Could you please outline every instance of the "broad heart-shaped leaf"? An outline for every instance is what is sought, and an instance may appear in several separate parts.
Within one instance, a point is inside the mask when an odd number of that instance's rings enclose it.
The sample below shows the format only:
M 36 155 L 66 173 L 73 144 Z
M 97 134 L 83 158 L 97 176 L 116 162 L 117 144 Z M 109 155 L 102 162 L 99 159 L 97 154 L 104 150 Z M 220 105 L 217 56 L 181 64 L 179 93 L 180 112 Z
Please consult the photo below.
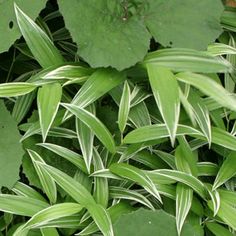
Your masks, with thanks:
M 234 151 L 232 151 L 226 158 L 223 163 L 216 177 L 213 187 L 214 190 L 224 183 L 229 179 L 233 177 L 236 173 L 236 152 Z
M 68 1 L 64 0 L 59 0 L 58 2 L 60 10 L 64 18 L 66 27 L 69 29 L 73 39 L 78 45 L 78 54 L 93 67 L 106 67 L 111 66 L 119 70 L 129 67 L 142 60 L 148 50 L 149 46 L 150 35 L 143 23 L 135 16 L 126 16 L 129 14 L 125 8 L 125 3 L 115 0 L 104 0 L 100 1 L 94 0 L 81 1 L 75 0 Z
M 3 186 L 8 187 L 10 190 L 19 178 L 19 170 L 24 152 L 20 143 L 20 139 L 21 137 L 18 131 L 17 126 L 17 122 L 12 118 L 10 114 L 7 110 L 2 100 L 0 100 L 0 156 L 0 188 Z
M 220 0 L 206 0 L 202 1 L 188 0 L 189 1 L 181 0 L 147 0 L 147 10 L 144 11 L 145 17 L 145 23 L 157 42 L 161 43 L 164 46 L 193 48 L 201 50 L 206 49 L 209 43 L 214 42 L 217 37 L 221 34 L 222 30 L 220 23 L 220 18 L 223 11 L 223 6 Z
M 151 210 L 140 209 L 138 210 L 121 216 L 114 225 L 114 232 L 116 236 L 128 236 L 132 235 L 139 236 L 152 236 L 156 235 L 161 236 L 176 236 L 178 235 L 175 223 L 175 218 L 171 215 L 162 210 L 151 211 Z M 188 224 L 184 224 L 183 230 L 182 231 L 181 236 L 188 236 L 192 235 L 197 236 L 204 236 L 200 233 L 197 233 L 193 225 Z
M 35 58 L 42 67 L 45 68 L 55 65 L 60 64 L 64 62 L 63 58 L 60 53 L 58 49 L 55 47 L 53 43 L 44 31 L 31 19 L 15 4 L 14 6 L 15 8 L 15 12 L 18 24 L 21 32 L 27 44 Z
M 149 63 L 151 64 L 147 64 L 147 68 L 149 79 L 154 96 L 159 109 L 161 113 L 162 117 L 165 122 L 171 141 L 172 145 L 174 145 L 175 138 L 177 130 L 177 126 L 179 118 L 180 106 L 179 89 L 177 81 L 172 72 L 168 69 L 163 67 L 159 67 L 154 64 Z M 168 93 L 168 98 L 167 96 Z
M 67 104 L 63 103 L 62 105 L 69 111 L 72 113 L 92 130 L 97 137 L 104 145 L 110 152 L 115 153 L 116 151 L 115 143 L 113 138 L 110 132 L 109 131 L 105 126 L 96 116 L 89 112 L 84 109 L 83 109 L 78 106 L 70 104 Z
M 33 5 L 31 0 L 2 0 L 0 3 L 0 15 L 1 19 L 0 26 L 0 33 L 1 37 L 0 42 L 0 53 L 8 50 L 9 48 L 14 42 L 17 39 L 21 36 L 21 34 L 17 25 L 17 23 L 14 11 L 14 5 L 13 7 L 14 2 L 28 15 L 33 19 L 34 19 L 38 16 L 39 12 L 43 9 L 46 4 L 47 0 L 37 0 Z
M 37 102 L 39 113 L 39 117 L 41 130 L 43 138 L 43 142 L 45 142 L 48 132 L 53 122 L 58 110 L 62 94 L 62 88 L 60 84 L 58 83 L 54 83 L 52 84 L 48 84 L 41 86 L 43 87 L 39 89 L 37 96 Z

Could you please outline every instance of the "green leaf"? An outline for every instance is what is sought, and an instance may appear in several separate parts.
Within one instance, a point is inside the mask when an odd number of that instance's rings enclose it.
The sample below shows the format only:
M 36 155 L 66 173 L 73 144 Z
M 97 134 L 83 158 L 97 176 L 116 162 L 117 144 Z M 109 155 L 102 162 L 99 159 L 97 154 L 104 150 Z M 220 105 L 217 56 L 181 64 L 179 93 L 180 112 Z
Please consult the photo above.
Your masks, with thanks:
M 134 130 L 132 132 L 128 133 L 124 139 L 124 143 L 138 143 L 152 140 L 156 140 L 162 138 L 169 137 L 169 134 L 165 124 L 155 124 L 157 125 L 144 126 Z M 178 125 L 176 136 L 183 135 L 198 135 L 202 136 L 201 132 L 191 127 L 183 125 Z
M 26 42 L 32 53 L 36 59 L 43 68 L 46 68 L 55 65 L 60 64 L 64 62 L 63 58 L 58 50 L 53 44 L 53 43 L 44 31 L 28 16 L 15 4 L 14 7 L 18 25 L 23 36 Z
M 218 211 L 217 216 L 218 216 L 227 224 L 235 230 L 236 230 L 236 209 L 232 206 L 223 201 L 223 199 L 221 199 L 220 207 Z M 212 201 L 208 201 L 208 205 L 209 207 L 213 212 L 213 205 Z
M 31 158 L 35 169 L 40 180 L 40 182 L 43 188 L 44 193 L 45 192 L 49 199 L 51 203 L 55 203 L 57 198 L 57 190 L 56 185 L 53 179 L 48 173 L 43 170 L 41 170 L 37 163 L 39 162 L 45 164 L 44 160 L 40 156 L 39 154 L 34 151 L 30 150 L 28 150 L 28 152 Z
M 67 104 L 63 103 L 62 105 L 69 111 L 72 113 L 85 124 L 92 130 L 97 137 L 111 153 L 115 153 L 116 151 L 114 140 L 110 132 L 109 131 L 99 119 L 94 115 L 86 110 L 81 108 L 78 106 L 71 104 Z
M 212 79 L 209 77 L 202 75 L 187 72 L 176 74 L 176 78 L 182 82 L 189 84 L 197 88 L 203 92 L 205 94 L 213 98 L 213 99 L 224 107 L 228 108 L 232 110 L 236 111 L 236 99 L 226 90 L 220 85 Z
M 146 11 L 144 11 L 145 17 L 145 22 L 149 30 L 154 37 L 156 41 L 160 43 L 164 46 L 188 48 L 193 48 L 201 50 L 206 48 L 210 42 L 214 42 L 217 37 L 223 32 L 220 23 L 220 18 L 224 8 L 220 0 L 207 0 L 201 1 L 187 0 L 189 1 L 177 0 L 173 1 L 169 0 L 161 1 L 163 0 L 148 0 L 148 6 Z M 208 9 L 211 9 L 210 13 Z
M 169 69 L 162 67 L 158 67 L 152 64 L 148 64 L 147 67 L 149 79 L 154 96 L 159 109 L 163 119 L 166 125 L 171 141 L 172 145 L 174 145 L 175 138 L 177 130 L 177 126 L 179 118 L 180 107 L 179 90 L 177 81 L 174 76 L 174 75 Z M 168 100 L 166 95 L 168 94 Z
M 207 51 L 214 56 L 227 55 L 232 55 L 236 54 L 236 48 L 232 46 L 226 44 L 220 43 L 213 43 L 209 45 L 208 46 Z
M 114 232 L 116 236 L 131 236 L 129 235 L 142 236 L 158 235 L 162 236 L 164 235 L 167 236 L 177 236 L 178 234 L 176 228 L 175 222 L 175 218 L 171 215 L 162 210 L 151 211 L 151 210 L 140 209 L 134 212 L 121 216 L 114 225 Z M 196 229 L 190 224 L 185 224 L 183 228 L 181 236 L 190 236 L 188 235 L 203 236 L 200 234 L 196 233 Z
M 62 88 L 60 84 L 58 83 L 55 83 L 51 84 L 43 85 L 39 90 L 37 96 L 37 102 L 39 113 L 39 118 L 40 124 L 43 140 L 43 142 L 45 142 L 47 135 L 52 124 L 56 116 L 61 98 L 62 94 Z
M 127 124 L 128 117 L 130 108 L 131 97 L 129 85 L 127 81 L 125 81 L 121 98 L 119 106 L 118 121 L 118 125 L 121 132 L 122 133 L 123 133 Z
M 223 162 L 222 166 L 220 168 L 213 185 L 213 189 L 216 189 L 223 184 L 228 180 L 234 176 L 236 175 L 236 152 L 234 151 L 230 153 Z
M 216 236 L 233 236 L 233 234 L 225 227 L 224 226 L 217 223 L 211 222 L 207 222 L 206 225 L 209 230 Z
M 176 193 L 176 223 L 178 234 L 179 235 L 180 235 L 182 228 L 189 211 L 191 207 L 193 195 L 193 190 L 186 186 L 181 183 L 179 183 L 177 184 Z
M 9 194 L 0 194 L 0 210 L 4 212 L 8 212 L 13 214 L 25 216 L 32 216 L 38 212 L 39 211 L 43 210 L 43 209 L 48 207 L 49 205 L 43 201 L 28 197 L 11 195 Z
M 59 203 L 61 204 L 57 204 L 44 209 L 38 212 L 29 219 L 24 225 L 17 233 L 19 234 L 22 231 L 31 229 L 35 228 L 39 228 L 47 226 L 47 223 L 53 220 L 63 217 L 72 215 L 79 212 L 84 208 L 80 205 L 76 203 Z
M 11 189 L 19 178 L 19 170 L 24 152 L 20 143 L 20 139 L 21 137 L 17 128 L 17 124 L 15 120 L 11 116 L 7 110 L 2 100 L 0 100 L 0 156 L 0 188 L 4 186 Z
M 211 198 L 213 206 L 213 210 L 214 216 L 217 215 L 218 212 L 220 207 L 221 201 L 220 195 L 219 194 L 217 190 L 212 190 L 212 185 L 208 184 L 205 184 L 206 187 Z
M 93 67 L 106 67 L 111 66 L 119 70 L 122 70 L 135 64 L 136 62 L 141 61 L 148 50 L 149 46 L 150 35 L 143 23 L 135 16 L 125 16 L 130 13 L 124 11 L 125 4 L 115 0 L 109 0 L 101 1 L 91 0 L 83 1 L 71 0 L 70 2 L 62 0 L 58 1 L 60 11 L 65 19 L 65 24 L 71 34 L 73 39 L 77 44 L 79 48 L 79 55 Z M 96 33 L 94 35 L 94 29 L 96 29 Z
M 205 73 L 231 72 L 233 70 L 232 65 L 228 61 L 221 58 L 216 58 L 206 52 L 203 52 L 191 49 L 179 48 L 169 48 L 165 49 L 160 49 L 156 51 L 148 53 L 141 65 L 145 65 L 150 63 L 170 69 L 176 72 L 184 72 L 182 71 Z
M 60 156 L 69 161 L 81 170 L 86 173 L 87 173 L 86 165 L 85 164 L 83 160 L 82 161 L 82 156 L 77 153 L 74 152 L 66 148 L 59 145 L 57 145 L 50 143 L 38 143 L 37 145 L 41 146 L 48 149 L 49 150 Z
M 32 1 L 30 0 L 26 0 L 22 1 L 18 0 L 9 0 L 5 1 L 1 1 L 0 4 L 0 13 L 1 17 L 0 30 L 1 37 L 0 46 L 0 53 L 1 53 L 8 50 L 12 44 L 16 41 L 16 39 L 20 38 L 21 34 L 17 25 L 17 23 L 14 10 L 14 3 L 17 3 L 24 12 L 32 18 L 34 19 L 38 16 L 39 12 L 43 9 L 46 4 L 47 0 L 39 0 L 32 5 Z
M 110 166 L 109 169 L 111 172 L 121 177 L 126 178 L 132 181 L 136 182 L 144 188 L 144 189 L 155 197 L 162 203 L 162 201 L 160 195 L 151 179 L 141 170 L 136 167 L 123 163 L 115 163 Z
M 33 84 L 24 82 L 12 82 L 10 83 L 1 83 L 0 86 L 0 97 L 10 97 L 21 96 L 29 93 L 33 91 L 37 86 Z

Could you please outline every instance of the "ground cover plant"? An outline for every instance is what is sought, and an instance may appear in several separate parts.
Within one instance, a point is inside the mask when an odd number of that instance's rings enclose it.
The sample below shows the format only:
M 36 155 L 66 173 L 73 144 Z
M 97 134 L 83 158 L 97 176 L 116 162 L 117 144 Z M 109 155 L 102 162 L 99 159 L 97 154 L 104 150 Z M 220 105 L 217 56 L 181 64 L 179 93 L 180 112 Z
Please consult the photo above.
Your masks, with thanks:
M 235 23 L 236 15 L 233 1 L 207 0 L 198 1 L 188 0 L 163 1 L 159 0 L 63 0 L 53 1 L 39 0 L 34 3 L 27 0 L 22 1 L 2 0 L 0 4 L 0 73 L 0 188 L 0 235 L 92 235 L 119 236 L 134 235 L 139 236 L 161 235 L 229 236 L 235 235 L 236 225 L 236 136 L 236 125 L 235 68 L 236 58 L 235 37 L 236 27 Z

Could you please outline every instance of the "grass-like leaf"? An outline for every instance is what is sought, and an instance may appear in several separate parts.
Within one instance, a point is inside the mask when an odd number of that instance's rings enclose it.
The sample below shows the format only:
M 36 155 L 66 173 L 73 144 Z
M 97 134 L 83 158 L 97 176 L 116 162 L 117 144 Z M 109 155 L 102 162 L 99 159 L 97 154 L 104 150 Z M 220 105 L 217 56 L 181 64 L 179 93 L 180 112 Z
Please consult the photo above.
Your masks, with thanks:
M 176 75 L 176 78 L 180 81 L 191 85 L 197 88 L 203 92 L 205 94 L 213 98 L 213 99 L 224 107 L 228 108 L 234 111 L 236 111 L 236 99 L 226 90 L 220 85 L 212 79 L 204 75 L 196 74 L 188 72 L 184 72 Z
M 67 104 L 63 103 L 62 105 L 70 112 L 73 114 L 91 129 L 97 137 L 104 145 L 110 152 L 115 153 L 116 151 L 114 140 L 111 134 L 107 128 L 105 126 L 96 116 L 84 109 L 72 104 Z
M 50 175 L 39 167 L 38 165 L 39 161 L 41 163 L 45 163 L 43 159 L 39 154 L 32 150 L 28 150 L 28 152 L 31 158 L 35 169 L 42 185 L 44 191 L 48 197 L 51 203 L 55 203 L 57 198 L 57 190 L 56 185 L 54 181 Z
M 129 85 L 127 81 L 125 81 L 123 90 L 119 106 L 118 119 L 118 125 L 121 132 L 122 134 L 124 131 L 127 123 L 130 107 L 131 97 Z
M 55 47 L 50 39 L 44 31 L 31 19 L 15 4 L 14 7 L 18 25 L 23 36 L 26 42 L 32 53 L 36 59 L 43 68 L 45 68 L 49 67 L 53 65 L 62 64 L 64 61 L 60 53 L 56 47 Z
M 0 86 L 0 97 L 10 97 L 21 96 L 29 93 L 33 91 L 37 86 L 33 84 L 24 82 L 12 82 L 10 83 L 1 83 Z
M 234 151 L 232 151 L 226 158 L 223 163 L 221 167 L 220 168 L 213 185 L 213 189 L 215 189 L 222 185 L 224 183 L 229 179 L 236 175 L 236 152 Z
M 177 184 L 176 193 L 176 223 L 178 234 L 180 235 L 182 228 L 189 211 L 191 207 L 193 195 L 193 190 L 187 186 L 182 184 L 183 183 L 179 183 Z
M 224 226 L 214 222 L 208 222 L 207 221 L 206 226 L 215 236 L 234 236 L 233 233 L 232 233 L 225 227 Z
M 160 195 L 156 188 L 154 184 L 148 176 L 141 170 L 136 167 L 123 163 L 115 163 L 117 164 L 112 164 L 109 168 L 110 171 L 115 174 L 121 177 L 126 178 L 135 182 L 142 186 L 143 188 L 155 197 L 161 202 L 162 202 Z
M 157 104 L 167 128 L 171 141 L 172 145 L 174 145 L 175 137 L 176 135 L 178 122 L 179 118 L 180 106 L 179 89 L 177 81 L 173 73 L 169 69 L 162 67 L 157 66 L 154 64 L 147 64 L 147 68 L 149 79 L 153 93 Z M 169 94 L 167 99 L 166 94 Z
M 58 110 L 62 94 L 62 88 L 60 84 L 58 83 L 52 83 L 54 84 L 50 84 L 44 85 L 39 89 L 37 97 L 37 102 L 39 113 L 39 118 L 41 130 L 43 138 L 43 142 L 45 142 L 48 132 L 54 120 Z

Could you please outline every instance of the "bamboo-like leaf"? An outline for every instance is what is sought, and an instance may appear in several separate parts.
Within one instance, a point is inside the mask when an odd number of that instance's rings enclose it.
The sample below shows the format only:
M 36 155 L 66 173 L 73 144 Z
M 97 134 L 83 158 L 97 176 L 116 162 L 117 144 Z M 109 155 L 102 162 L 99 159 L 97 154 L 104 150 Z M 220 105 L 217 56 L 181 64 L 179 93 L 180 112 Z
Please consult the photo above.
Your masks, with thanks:
M 42 236 L 59 236 L 59 235 L 58 231 L 54 228 L 42 228 L 40 229 Z
M 213 189 L 216 189 L 224 183 L 229 179 L 236 175 L 236 152 L 234 151 L 232 151 L 226 158 L 223 163 L 221 167 L 220 168 L 213 185 Z
M 218 211 L 217 216 L 218 216 L 227 224 L 235 230 L 236 230 L 236 209 L 232 206 L 224 202 L 222 198 L 221 201 L 220 207 Z M 213 211 L 214 209 L 212 201 L 208 201 L 208 207 Z
M 129 85 L 127 81 L 125 81 L 121 98 L 119 106 L 118 119 L 118 125 L 121 132 L 122 134 L 124 131 L 127 123 L 130 107 L 131 97 Z
M 43 142 L 45 142 L 48 132 L 54 120 L 58 110 L 62 94 L 62 89 L 60 84 L 58 83 L 52 83 L 54 84 L 50 84 L 44 85 L 39 89 L 37 97 L 37 102 L 39 113 L 39 118 L 41 130 L 43 138 Z
M 207 73 L 230 72 L 232 71 L 232 65 L 227 61 L 220 58 L 215 58 L 210 54 L 206 52 L 202 52 L 190 49 L 176 48 L 172 48 L 168 49 L 163 49 L 152 52 L 148 54 L 142 63 L 145 65 L 149 63 L 153 63 L 157 66 L 162 66 L 170 69 L 176 72 L 189 71 L 194 72 Z
M 53 220 L 58 219 L 62 217 L 69 216 L 79 212 L 84 208 L 82 206 L 76 203 L 60 203 L 62 204 L 57 204 L 44 209 L 38 212 L 29 219 L 24 225 L 24 227 L 21 227 L 20 231 L 16 232 L 19 234 L 21 230 L 22 231 L 27 230 L 35 228 L 39 228 L 47 226 L 47 223 Z
M 94 193 L 93 195 L 96 202 L 101 205 L 105 207 L 107 207 L 109 198 L 109 194 L 108 181 L 106 178 L 102 178 L 96 177 L 94 179 Z M 93 156 L 94 170 L 96 171 L 102 169 L 104 169 L 104 165 L 100 155 L 99 155 L 98 151 L 94 148 L 93 152 Z
M 35 169 L 42 185 L 43 189 L 44 193 L 45 192 L 51 203 L 55 203 L 57 198 L 57 190 L 56 185 L 54 181 L 49 174 L 40 168 L 37 163 L 40 162 L 46 164 L 40 155 L 34 151 L 30 150 L 28 150 L 28 152 L 31 158 Z
M 19 196 L 7 194 L 0 194 L 0 210 L 4 212 L 7 212 L 13 214 L 25 216 L 32 216 L 38 212 L 49 206 L 49 204 L 43 201 L 28 197 L 23 196 Z
M 160 67 L 153 64 L 147 64 L 147 68 L 148 74 L 149 79 L 153 93 L 155 99 L 163 119 L 166 125 L 171 141 L 172 145 L 174 145 L 175 138 L 177 130 L 177 126 L 179 118 L 180 106 L 179 89 L 177 81 L 173 73 L 168 69 L 164 67 Z M 168 99 L 166 96 L 168 93 Z
M 66 191 L 72 198 L 83 206 L 87 207 L 87 205 L 92 205 L 96 204 L 95 200 L 85 187 L 77 181 L 63 172 L 51 166 L 42 163 L 38 163 L 39 168 L 46 171 L 55 181 L 58 185 Z
M 29 93 L 33 91 L 33 90 L 38 86 L 33 84 L 24 82 L 13 82 L 9 83 L 1 83 L 0 86 L 0 97 L 10 97 L 21 96 Z
M 236 207 L 236 193 L 235 191 L 231 191 L 219 188 L 218 191 L 220 195 L 220 198 L 224 200 L 224 202 L 228 204 L 234 206 L 232 207 Z
M 207 222 L 206 225 L 209 230 L 216 236 L 234 236 L 227 228 L 222 225 L 219 224 L 214 222 Z
M 209 184 L 205 184 L 206 187 L 211 198 L 213 205 L 213 210 L 214 216 L 216 216 L 219 210 L 221 202 L 221 199 L 219 194 L 217 190 L 212 190 L 212 186 Z
M 76 130 L 79 143 L 83 158 L 85 162 L 88 173 L 90 173 L 90 168 L 92 159 L 93 151 L 94 134 L 92 130 L 83 122 L 80 119 L 76 118 Z M 85 109 L 87 110 L 93 114 L 95 114 L 95 107 L 90 105 Z
M 197 175 L 197 165 L 196 167 L 197 161 L 188 143 L 184 137 L 178 137 L 179 145 L 176 149 L 175 152 L 175 161 L 177 169 L 177 170 L 190 174 L 196 177 Z
M 197 88 L 220 104 L 224 107 L 228 108 L 234 111 L 236 111 L 236 99 L 226 90 L 220 85 L 212 79 L 204 75 L 196 74 L 188 72 L 184 72 L 176 75 L 176 78 L 182 82 L 189 84 Z
M 64 61 L 60 53 L 56 47 L 55 47 L 50 39 L 44 31 L 31 19 L 15 4 L 14 7 L 18 25 L 23 36 L 26 42 L 32 53 L 36 59 L 43 68 L 46 68 L 50 66 L 63 63 Z
M 196 192 L 204 199 L 206 199 L 208 195 L 204 184 L 199 180 L 195 177 L 180 171 L 165 169 L 158 169 L 160 170 L 146 171 L 145 172 L 149 177 L 149 178 L 154 180 L 156 174 L 156 178 L 161 178 L 164 180 L 165 178 L 167 182 L 169 180 L 180 182 L 187 185 L 193 189 Z
M 55 144 L 49 143 L 38 143 L 37 145 L 41 146 L 48 149 L 49 150 L 62 157 L 69 161 L 85 173 L 87 173 L 86 165 L 85 164 L 83 160 L 81 155 L 70 150 L 66 148 Z
M 172 155 L 166 152 L 165 152 L 158 150 L 154 150 L 153 152 L 165 162 L 173 169 L 176 169 L 175 158 L 176 157 Z
M 169 134 L 165 124 L 155 124 L 157 125 L 153 125 L 141 127 L 129 133 L 124 139 L 124 143 L 138 143 L 147 141 L 154 140 L 162 138 L 169 137 Z M 201 132 L 189 126 L 182 125 L 178 125 L 176 136 L 183 135 L 198 135 L 202 136 Z
M 197 165 L 198 172 L 198 176 L 216 176 L 219 169 L 218 165 L 214 164 L 216 163 L 208 162 L 198 162 Z
M 86 107 L 108 92 L 113 88 L 117 86 L 123 82 L 126 78 L 125 74 L 122 72 L 117 72 L 116 70 L 110 69 L 98 69 L 91 75 L 78 92 L 73 99 L 72 102 L 73 105 L 77 105 L 82 108 Z M 64 117 L 64 119 L 66 119 L 71 116 L 66 113 Z
M 189 211 L 191 207 L 193 195 L 193 190 L 187 186 L 182 184 L 183 183 L 179 183 L 177 184 L 176 193 L 176 223 L 178 234 L 179 235 L 180 235 L 182 228 Z
M 116 151 L 114 140 L 110 132 L 109 131 L 99 119 L 91 113 L 83 109 L 78 106 L 71 104 L 67 104 L 63 103 L 62 105 L 69 111 L 72 113 L 79 119 L 89 127 L 94 133 L 97 137 L 104 145 L 110 152 L 115 153 Z
M 25 184 L 20 182 L 17 182 L 12 189 L 13 192 L 20 196 L 23 196 L 42 201 L 47 202 L 41 194 L 36 191 L 36 190 Z
M 155 197 L 161 202 L 162 202 L 160 195 L 151 179 L 141 170 L 133 166 L 123 163 L 115 163 L 117 164 L 112 164 L 109 168 L 110 171 L 115 174 L 124 178 L 126 178 L 132 181 L 136 182 L 140 185 L 147 191 Z
M 229 45 L 221 43 L 213 43 L 208 46 L 207 51 L 214 56 L 227 55 L 231 54 L 232 55 L 236 54 L 236 49 L 233 47 Z
M 141 194 L 136 191 L 116 186 L 111 186 L 109 189 L 109 193 L 111 198 L 126 199 L 138 202 L 144 205 L 153 210 L 155 209 L 150 201 L 145 197 Z

